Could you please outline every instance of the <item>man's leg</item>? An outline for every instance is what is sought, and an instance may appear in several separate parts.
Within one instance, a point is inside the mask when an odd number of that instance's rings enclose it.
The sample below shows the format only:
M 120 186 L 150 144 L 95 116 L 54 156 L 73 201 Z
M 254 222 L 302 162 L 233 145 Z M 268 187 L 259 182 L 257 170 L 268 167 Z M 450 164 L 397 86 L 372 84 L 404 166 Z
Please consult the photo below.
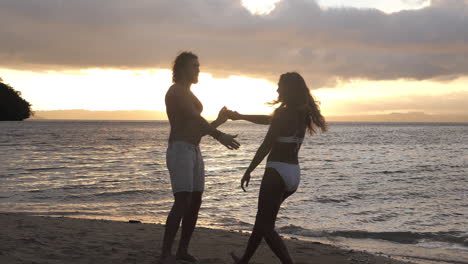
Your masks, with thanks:
M 188 251 L 190 241 L 197 222 L 200 207 L 202 202 L 202 198 L 204 187 L 205 178 L 203 158 L 200 149 L 197 145 L 195 148 L 195 156 L 193 162 L 193 190 L 191 200 L 192 201 L 182 220 L 182 229 L 180 241 L 178 249 L 176 255 L 177 259 L 183 260 L 196 263 L 197 259 L 189 254 Z
M 181 220 L 188 210 L 190 206 L 191 202 L 192 194 L 191 192 L 178 192 L 174 194 L 175 200 L 170 212 L 167 218 L 166 222 L 162 248 L 161 259 L 163 260 L 167 258 L 172 255 L 172 245 L 174 241 L 175 237 L 180 225 Z
M 178 250 L 176 255 L 178 259 L 183 259 L 189 261 L 197 261 L 194 257 L 188 254 L 188 249 L 191 238 L 197 222 L 199 210 L 202 202 L 202 196 L 203 192 L 193 192 L 190 206 L 187 210 L 183 218 L 182 223 L 182 229 L 180 241 Z

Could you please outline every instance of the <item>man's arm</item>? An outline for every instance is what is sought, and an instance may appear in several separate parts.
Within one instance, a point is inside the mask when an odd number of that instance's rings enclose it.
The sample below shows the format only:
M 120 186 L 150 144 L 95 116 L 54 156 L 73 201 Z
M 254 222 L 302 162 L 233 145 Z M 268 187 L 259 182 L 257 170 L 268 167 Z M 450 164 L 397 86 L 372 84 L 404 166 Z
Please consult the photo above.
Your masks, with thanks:
M 177 111 L 180 111 L 180 114 L 184 115 L 189 118 L 199 123 L 206 134 L 210 135 L 218 141 L 223 145 L 229 149 L 238 149 L 240 145 L 234 138 L 238 135 L 233 136 L 228 134 L 223 133 L 210 125 L 199 113 L 195 108 L 193 103 L 190 99 L 183 95 L 179 95 L 172 99 L 176 101 L 174 102 L 177 107 Z
M 173 102 L 172 102 L 176 107 L 177 111 L 182 115 L 186 117 L 199 123 L 203 130 L 205 134 L 207 134 L 218 140 L 223 133 L 212 126 L 199 114 L 195 107 L 193 103 L 188 96 L 184 95 L 176 95 L 172 98 Z
M 211 123 L 210 125 L 215 128 L 216 128 L 225 123 L 228 119 L 228 111 L 226 107 L 224 107 L 219 111 L 217 119 L 212 122 Z

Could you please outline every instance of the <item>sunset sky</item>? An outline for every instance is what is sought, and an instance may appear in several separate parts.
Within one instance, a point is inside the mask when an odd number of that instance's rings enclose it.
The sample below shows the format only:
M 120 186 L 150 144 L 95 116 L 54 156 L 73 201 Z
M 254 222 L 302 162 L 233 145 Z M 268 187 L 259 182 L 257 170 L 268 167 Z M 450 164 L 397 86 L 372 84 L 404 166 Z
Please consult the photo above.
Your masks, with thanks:
M 211 117 L 224 105 L 244 113 L 268 113 L 272 110 L 264 104 L 276 97 L 276 84 L 280 74 L 289 71 L 297 71 L 303 75 L 316 98 L 320 101 L 324 115 L 382 114 L 396 112 L 424 112 L 428 114 L 442 114 L 457 115 L 468 113 L 468 0 L 245 0 L 181 0 L 173 1 L 151 0 L 1 0 L 0 8 L 0 77 L 17 90 L 32 104 L 34 110 L 82 109 L 95 110 L 165 110 L 164 95 L 171 83 L 171 63 L 180 51 L 190 50 L 199 55 L 201 66 L 200 82 L 192 88 L 205 106 L 204 116 Z

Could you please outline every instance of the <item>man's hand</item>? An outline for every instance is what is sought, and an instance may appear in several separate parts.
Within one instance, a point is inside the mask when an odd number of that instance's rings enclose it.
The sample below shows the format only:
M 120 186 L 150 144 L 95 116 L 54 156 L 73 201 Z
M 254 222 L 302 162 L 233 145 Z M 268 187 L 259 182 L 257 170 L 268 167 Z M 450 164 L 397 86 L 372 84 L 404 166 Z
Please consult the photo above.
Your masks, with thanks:
M 237 149 L 240 147 L 240 143 L 235 140 L 235 138 L 238 136 L 236 135 L 222 134 L 218 140 L 218 141 L 229 149 L 231 150 L 236 149 Z
M 224 107 L 219 111 L 217 119 L 212 122 L 211 123 L 210 125 L 215 128 L 216 128 L 225 123 L 228 119 L 228 112 L 229 110 L 225 107 Z
M 219 124 L 223 124 L 224 123 L 228 120 L 229 116 L 229 113 L 227 113 L 231 110 L 228 110 L 225 106 L 219 111 L 218 116 L 216 120 Z
M 245 188 L 248 187 L 250 180 L 251 177 L 250 172 L 246 171 L 244 175 L 241 180 L 241 188 L 242 188 L 245 193 L 246 191 L 246 189 Z M 244 186 L 245 183 L 245 187 Z

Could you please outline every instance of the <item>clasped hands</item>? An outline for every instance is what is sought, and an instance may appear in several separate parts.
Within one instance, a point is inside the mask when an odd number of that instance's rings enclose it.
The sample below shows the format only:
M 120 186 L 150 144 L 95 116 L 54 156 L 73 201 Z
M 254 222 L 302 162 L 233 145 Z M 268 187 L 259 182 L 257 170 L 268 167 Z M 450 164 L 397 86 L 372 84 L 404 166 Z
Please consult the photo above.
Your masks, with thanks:
M 237 120 L 241 119 L 241 113 L 240 115 L 237 111 L 233 111 L 224 106 L 219 112 L 218 115 L 217 120 L 221 123 L 223 123 L 227 121 L 228 119 L 233 120 Z

